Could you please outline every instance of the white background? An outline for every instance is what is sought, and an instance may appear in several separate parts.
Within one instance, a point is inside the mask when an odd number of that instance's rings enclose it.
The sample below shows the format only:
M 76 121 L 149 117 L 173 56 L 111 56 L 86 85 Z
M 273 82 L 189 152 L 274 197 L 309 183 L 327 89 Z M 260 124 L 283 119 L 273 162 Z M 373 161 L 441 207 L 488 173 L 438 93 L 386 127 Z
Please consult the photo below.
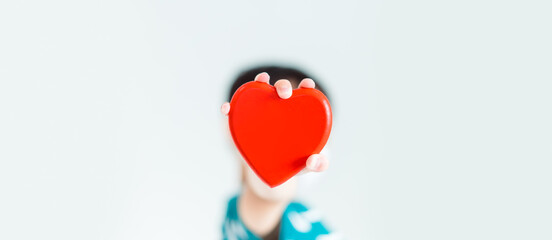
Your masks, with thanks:
M 327 85 L 335 112 L 334 127 L 330 140 L 331 166 L 324 178 L 302 199 L 323 212 L 328 224 L 349 239 L 552 239 L 552 209 L 552 125 L 552 8 L 548 1 L 405 1 L 175 1 L 109 1 L 0 1 L 0 239 L 218 239 L 227 199 L 239 190 L 238 166 L 219 111 L 232 78 L 243 68 L 260 63 L 275 62 L 301 66 Z

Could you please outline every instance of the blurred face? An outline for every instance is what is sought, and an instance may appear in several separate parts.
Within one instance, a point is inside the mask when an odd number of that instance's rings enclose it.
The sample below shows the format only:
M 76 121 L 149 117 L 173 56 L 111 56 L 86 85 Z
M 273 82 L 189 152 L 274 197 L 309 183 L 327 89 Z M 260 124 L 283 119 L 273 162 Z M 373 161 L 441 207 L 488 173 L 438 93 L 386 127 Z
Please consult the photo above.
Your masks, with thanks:
M 263 199 L 271 201 L 288 201 L 292 199 L 295 195 L 297 187 L 297 180 L 295 176 L 284 183 L 276 187 L 272 188 L 262 181 L 255 173 L 246 163 L 242 162 L 242 168 L 244 180 L 244 184 L 247 188 L 251 189 L 254 194 Z

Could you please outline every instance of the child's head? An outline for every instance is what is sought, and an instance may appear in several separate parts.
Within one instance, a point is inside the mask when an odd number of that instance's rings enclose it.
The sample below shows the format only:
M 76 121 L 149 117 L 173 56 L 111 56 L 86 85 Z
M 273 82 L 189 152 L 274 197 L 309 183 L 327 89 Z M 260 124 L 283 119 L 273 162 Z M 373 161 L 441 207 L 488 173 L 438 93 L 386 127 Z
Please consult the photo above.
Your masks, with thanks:
M 257 74 L 264 72 L 268 73 L 270 77 L 270 84 L 272 85 L 277 81 L 281 79 L 286 79 L 290 81 L 293 88 L 297 88 L 301 80 L 305 78 L 313 78 L 302 71 L 295 68 L 271 65 L 267 66 L 255 67 L 244 71 L 234 80 L 229 92 L 228 101 L 230 101 L 235 91 L 242 85 L 253 80 Z M 242 182 L 244 186 L 252 190 L 259 197 L 269 200 L 289 200 L 294 196 L 297 186 L 297 180 L 295 176 L 283 184 L 275 188 L 271 188 L 263 182 L 258 177 L 246 163 L 242 159 Z M 315 88 L 327 95 L 320 83 L 315 78 L 316 86 Z

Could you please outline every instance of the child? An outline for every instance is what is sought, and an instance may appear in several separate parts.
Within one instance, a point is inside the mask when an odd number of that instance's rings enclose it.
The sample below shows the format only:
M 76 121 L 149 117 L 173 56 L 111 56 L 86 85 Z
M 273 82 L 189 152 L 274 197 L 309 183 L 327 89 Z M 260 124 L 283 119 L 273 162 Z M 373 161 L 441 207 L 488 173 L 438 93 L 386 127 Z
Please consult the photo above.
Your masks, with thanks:
M 241 162 L 242 176 L 242 189 L 240 194 L 229 201 L 225 220 L 223 226 L 223 238 L 228 240 L 251 239 L 275 240 L 280 239 L 334 239 L 327 228 L 321 223 L 318 215 L 301 204 L 292 201 L 297 188 L 297 177 L 292 178 L 283 184 L 272 189 L 258 178 L 242 158 Z M 236 90 L 243 84 L 252 80 L 269 84 L 273 83 L 279 97 L 285 99 L 291 97 L 293 88 L 315 88 L 324 92 L 320 86 L 316 86 L 313 80 L 304 73 L 296 69 L 274 66 L 267 66 L 250 69 L 242 73 L 234 82 L 230 90 L 229 101 Z M 302 172 L 321 172 L 327 169 L 329 163 L 326 157 L 320 154 L 313 154 L 307 159 L 305 168 Z M 221 112 L 226 115 L 231 111 L 229 102 L 222 104 Z

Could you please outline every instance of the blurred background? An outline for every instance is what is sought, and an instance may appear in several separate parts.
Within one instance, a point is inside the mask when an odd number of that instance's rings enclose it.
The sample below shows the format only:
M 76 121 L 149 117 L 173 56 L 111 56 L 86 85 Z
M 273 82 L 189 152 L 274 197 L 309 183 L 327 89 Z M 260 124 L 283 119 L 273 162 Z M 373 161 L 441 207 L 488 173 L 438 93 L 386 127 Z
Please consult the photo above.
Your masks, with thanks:
M 429 1 L 383 0 L 367 1 L 137 1 L 121 0 L 99 1 L 7 1 L 0 2 L 0 239 L 219 239 L 227 199 L 239 191 L 239 168 L 218 107 L 225 101 L 231 80 L 244 68 L 265 63 L 279 63 L 302 68 L 327 86 L 335 112 L 334 127 L 329 141 L 331 168 L 301 199 L 322 212 L 328 225 L 349 239 L 552 239 L 552 125 L 552 58 L 551 3 L 547 1 Z

